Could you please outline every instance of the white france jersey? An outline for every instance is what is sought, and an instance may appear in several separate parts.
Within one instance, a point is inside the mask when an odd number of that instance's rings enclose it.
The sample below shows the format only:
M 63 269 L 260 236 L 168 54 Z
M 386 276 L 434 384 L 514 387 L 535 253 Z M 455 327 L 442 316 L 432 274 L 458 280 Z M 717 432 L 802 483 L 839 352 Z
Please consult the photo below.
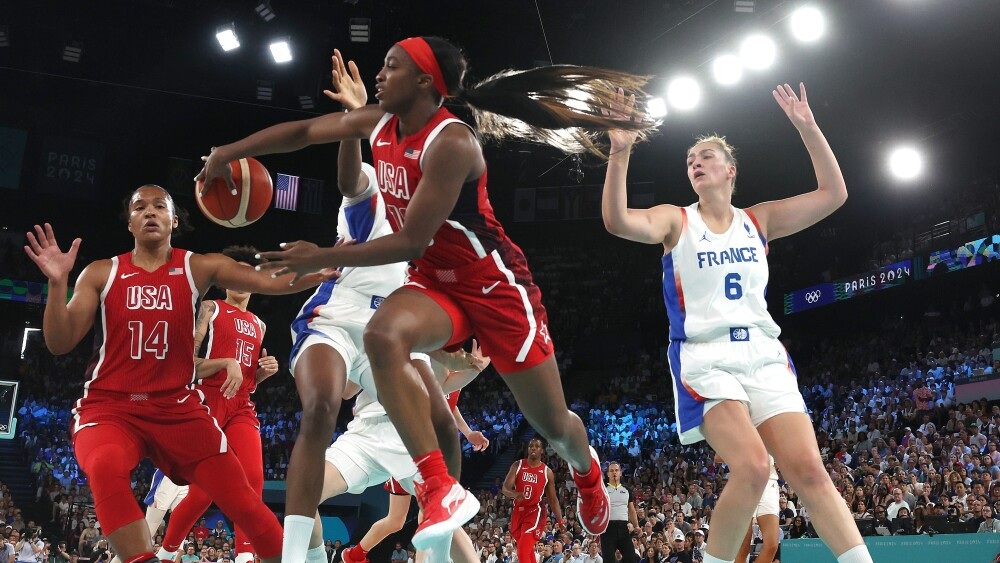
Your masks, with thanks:
M 343 267 L 340 278 L 322 283 L 305 303 L 291 325 L 293 341 L 308 334 L 313 323 L 338 323 L 352 320 L 336 318 L 326 306 L 341 303 L 350 303 L 374 311 L 385 297 L 401 286 L 407 266 L 405 262 L 385 265 L 360 267 Z M 392 233 L 392 229 L 386 217 L 386 207 L 377 185 L 374 167 L 364 162 L 361 167 L 369 181 L 368 187 L 360 194 L 352 198 L 344 198 L 340 207 L 337 226 L 338 238 L 349 238 L 361 243 Z M 368 323 L 366 318 L 354 320 L 363 324 Z
M 769 274 L 766 257 L 768 244 L 751 213 L 734 207 L 732 223 L 726 232 L 719 234 L 711 232 L 702 219 L 696 203 L 681 209 L 683 226 L 676 246 L 662 257 L 663 275 L 663 293 L 670 325 L 669 336 L 672 341 L 748 340 L 748 328 L 756 328 L 775 339 L 781 330 L 768 313 L 765 298 Z

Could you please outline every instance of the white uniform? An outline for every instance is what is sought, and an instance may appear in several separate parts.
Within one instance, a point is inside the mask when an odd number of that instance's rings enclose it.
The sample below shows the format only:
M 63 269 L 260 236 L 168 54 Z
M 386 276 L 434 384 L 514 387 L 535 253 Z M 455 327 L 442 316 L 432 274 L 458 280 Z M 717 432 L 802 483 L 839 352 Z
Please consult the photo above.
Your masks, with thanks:
M 779 494 L 778 475 L 774 463 L 773 457 L 769 455 L 770 469 L 769 480 L 762 495 L 754 514 L 754 518 L 761 515 L 779 515 Z
M 348 424 L 347 432 L 340 436 L 326 451 L 326 460 L 340 471 L 347 485 L 347 493 L 359 493 L 371 486 L 381 485 L 390 478 L 394 478 L 410 494 L 414 494 L 414 480 L 419 480 L 418 470 L 395 428 L 389 420 L 382 405 L 376 401 L 372 393 L 366 389 L 361 391 L 357 398 L 354 411 L 354 419 Z
M 314 344 L 326 344 L 337 350 L 348 367 L 348 379 L 357 383 L 374 394 L 375 388 L 368 359 L 364 352 L 362 336 L 366 325 L 383 299 L 401 286 L 406 269 L 405 262 L 386 265 L 344 268 L 339 279 L 324 282 L 305 303 L 291 326 L 293 343 L 290 366 L 293 375 L 296 361 L 303 350 Z M 386 207 L 377 186 L 374 168 L 363 162 L 362 169 L 369 179 L 369 185 L 362 193 L 352 198 L 345 198 L 341 204 L 337 228 L 339 237 L 365 242 L 393 232 L 386 216 Z
M 686 445 L 705 439 L 699 429 L 705 412 L 723 400 L 739 400 L 748 405 L 752 422 L 757 425 L 780 412 L 805 412 L 805 404 L 798 390 L 794 367 L 784 348 L 777 339 L 780 330 L 767 311 L 765 296 L 768 279 L 767 244 L 752 214 L 733 207 L 734 218 L 727 231 L 721 234 L 712 233 L 701 218 L 697 203 L 681 209 L 683 220 L 680 237 L 675 247 L 662 257 L 664 298 L 670 323 L 669 361 L 672 375 L 680 441 Z
M 150 490 L 144 500 L 147 505 L 145 519 L 151 536 L 155 535 L 163 521 L 167 511 L 173 511 L 188 494 L 189 486 L 181 486 L 176 484 L 163 474 L 164 473 L 157 468 L 152 479 Z

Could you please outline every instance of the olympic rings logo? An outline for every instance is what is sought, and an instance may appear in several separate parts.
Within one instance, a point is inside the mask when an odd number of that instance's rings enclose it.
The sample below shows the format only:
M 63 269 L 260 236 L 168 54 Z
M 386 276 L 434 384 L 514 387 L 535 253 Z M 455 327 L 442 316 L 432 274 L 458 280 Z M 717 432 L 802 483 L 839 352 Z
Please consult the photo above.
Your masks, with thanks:
M 814 290 L 816 291 L 809 292 L 805 294 L 805 299 L 808 303 L 812 304 L 818 302 L 822 294 L 822 290 Z

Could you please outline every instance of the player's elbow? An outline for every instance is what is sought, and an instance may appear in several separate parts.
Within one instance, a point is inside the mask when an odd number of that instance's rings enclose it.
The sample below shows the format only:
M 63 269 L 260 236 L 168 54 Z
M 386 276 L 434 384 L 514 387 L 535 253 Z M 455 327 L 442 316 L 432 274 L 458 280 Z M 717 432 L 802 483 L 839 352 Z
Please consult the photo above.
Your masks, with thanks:
M 45 345 L 49 352 L 54 355 L 65 355 L 72 351 L 75 345 L 65 340 L 49 336 L 45 336 Z

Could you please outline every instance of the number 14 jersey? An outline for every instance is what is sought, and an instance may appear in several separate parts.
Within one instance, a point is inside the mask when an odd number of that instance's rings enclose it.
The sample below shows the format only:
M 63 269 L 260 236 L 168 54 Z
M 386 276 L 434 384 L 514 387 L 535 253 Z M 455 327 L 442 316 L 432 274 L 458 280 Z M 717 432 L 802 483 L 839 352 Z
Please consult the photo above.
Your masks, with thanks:
M 190 251 L 174 248 L 168 262 L 150 273 L 132 264 L 130 252 L 112 258 L 110 273 L 100 297 L 100 305 L 94 328 L 94 345 L 92 357 L 87 367 L 84 393 L 77 406 L 85 405 L 92 400 L 108 400 L 142 401 L 180 391 L 193 381 L 195 372 L 193 357 L 195 311 L 199 295 L 190 270 Z

